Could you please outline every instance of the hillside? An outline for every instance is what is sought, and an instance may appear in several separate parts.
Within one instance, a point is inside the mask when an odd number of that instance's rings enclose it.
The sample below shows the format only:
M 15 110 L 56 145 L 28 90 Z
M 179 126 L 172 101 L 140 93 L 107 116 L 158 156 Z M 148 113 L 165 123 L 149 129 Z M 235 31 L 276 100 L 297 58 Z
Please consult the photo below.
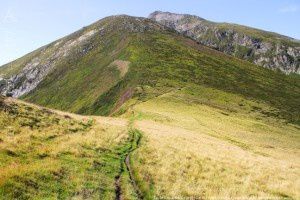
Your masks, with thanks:
M 58 40 L 0 68 L 0 92 L 13 98 L 0 96 L 0 199 L 184 199 L 299 199 L 300 152 L 300 77 L 296 74 L 287 75 L 283 73 L 264 68 L 202 45 L 189 38 L 150 19 L 119 15 L 105 18 L 70 35 Z
M 130 179 L 128 173 L 124 167 L 123 161 L 126 155 L 131 151 L 135 139 L 132 133 L 128 133 L 127 121 L 108 118 L 91 117 L 85 116 L 80 116 L 44 108 L 11 99 L 4 99 L 0 95 L 0 199 L 67 199 L 71 197 L 78 199 L 115 199 L 117 189 L 116 184 L 117 176 L 120 181 L 119 187 L 122 192 L 122 198 L 134 198 L 136 195 L 133 188 L 130 183 Z
M 264 102 L 273 108 L 268 111 L 260 111 L 266 115 L 274 115 L 293 123 L 299 123 L 300 79 L 298 75 L 287 76 L 281 73 L 272 71 L 232 57 L 200 45 L 193 41 L 148 19 L 121 15 L 108 17 L 93 24 L 77 32 L 39 49 L 1 68 L 0 72 L 5 79 L 2 82 L 2 92 L 41 105 L 82 114 L 112 115 L 122 112 L 121 106 L 129 99 L 137 99 L 141 102 L 185 86 L 192 83 L 222 90 L 229 93 L 241 95 L 245 98 Z
M 299 126 L 289 125 L 273 116 L 265 117 L 255 108 L 271 109 L 266 104 L 245 100 L 242 96 L 229 94 L 219 90 L 190 85 L 185 88 L 173 91 L 138 104 L 128 100 L 127 104 L 134 105 L 118 119 L 93 116 L 82 116 L 44 108 L 13 99 L 0 99 L 0 158 L 1 162 L 0 183 L 0 199 L 70 199 L 126 199 L 187 198 L 191 197 L 204 199 L 223 198 L 233 199 L 238 198 L 268 199 L 277 198 L 296 199 L 300 197 L 298 180 L 300 165 Z
M 185 14 L 179 14 L 157 11 L 149 15 L 149 18 L 192 38 L 201 44 L 205 45 L 225 53 L 251 62 L 264 67 L 275 70 L 280 70 L 287 74 L 292 73 L 300 73 L 300 42 L 294 39 L 274 33 L 235 24 L 223 23 L 217 23 L 206 20 L 197 16 Z

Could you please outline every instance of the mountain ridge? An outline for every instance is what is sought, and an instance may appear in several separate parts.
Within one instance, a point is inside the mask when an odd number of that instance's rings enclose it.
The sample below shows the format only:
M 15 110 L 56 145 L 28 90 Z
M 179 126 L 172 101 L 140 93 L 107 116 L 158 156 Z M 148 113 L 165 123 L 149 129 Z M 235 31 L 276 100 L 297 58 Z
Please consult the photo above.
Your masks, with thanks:
M 16 98 L 0 97 L 0 199 L 181 199 L 299 199 L 300 195 L 298 177 L 300 173 L 300 78 L 298 74 L 286 74 L 259 66 L 247 61 L 206 46 L 183 34 L 150 19 L 120 15 L 103 19 L 59 40 L 53 42 L 23 57 L 0 70 L 3 78 L 0 82 L 0 91 Z
M 275 70 L 280 70 L 285 73 L 300 73 L 300 42 L 290 37 L 271 32 L 266 31 L 241 25 L 226 23 L 220 23 L 212 22 L 194 15 L 170 13 L 170 12 L 155 11 L 149 15 L 149 18 L 175 30 L 193 39 L 202 44 L 239 58 L 247 60 L 261 66 Z
M 8 77 L 0 82 L 0 89 L 3 93 L 45 106 L 77 113 L 105 115 L 111 115 L 122 111 L 126 102 L 135 99 L 142 101 L 158 96 L 177 88 L 181 88 L 188 84 L 204 85 L 232 93 L 240 94 L 245 97 L 267 102 L 279 110 L 280 116 L 294 122 L 298 121 L 297 111 L 299 106 L 296 102 L 299 98 L 299 80 L 297 76 L 289 76 L 260 67 L 199 44 L 173 30 L 150 19 L 120 15 L 105 18 L 97 22 L 31 53 L 0 70 L 0 74 L 7 73 Z M 126 62 L 125 71 L 119 71 Z M 11 74 L 9 70 L 16 71 Z
M 170 16 L 172 18 L 171 16 L 176 16 L 181 18 L 188 17 L 195 18 L 200 20 L 205 21 L 212 23 L 219 24 L 228 24 L 238 26 L 246 27 L 252 29 L 253 29 L 264 32 L 273 34 L 278 36 L 284 38 L 291 40 L 293 40 L 299 43 L 300 43 L 300 39 L 293 38 L 293 37 L 281 34 L 274 31 L 269 31 L 259 28 L 257 28 L 249 26 L 236 23 L 228 22 L 225 21 L 221 22 L 217 22 L 206 19 L 196 15 L 196 14 L 175 13 L 174 12 L 164 11 L 162 11 L 158 10 L 149 14 L 148 17 L 150 19 L 154 18 L 157 15 L 162 14 L 166 14 Z
M 127 15 L 114 15 L 112 16 L 106 17 L 93 23 L 87 27 L 84 27 L 77 31 L 69 35 L 43 46 L 32 52 L 16 60 L 4 65 L 0 68 L 0 88 L 4 94 L 12 95 L 14 97 L 19 97 L 33 90 L 52 69 L 55 64 L 51 61 L 56 61 L 57 59 L 61 59 L 61 57 L 67 57 L 72 47 L 80 48 L 84 48 L 85 42 L 89 40 L 95 33 L 100 34 L 104 34 L 104 28 L 100 25 L 106 26 L 105 24 L 107 20 L 113 20 L 117 18 L 123 18 L 123 19 L 131 17 Z M 20 89 L 16 89 L 14 85 L 18 87 L 18 83 L 23 80 L 26 75 L 28 80 L 29 78 L 28 85 L 26 82 Z M 51 51 L 48 56 L 41 55 L 44 51 Z M 39 69 L 39 73 L 36 72 L 38 65 L 44 66 Z M 143 18 L 137 17 L 130 18 L 136 20 L 140 20 Z M 41 57 L 46 60 L 39 61 L 37 57 Z M 88 51 L 90 49 L 82 49 L 82 53 L 84 54 L 84 51 Z M 156 24 L 158 27 L 163 29 L 163 26 Z M 138 27 L 142 29 L 147 27 Z M 127 28 L 131 29 L 134 27 L 128 27 Z M 32 57 L 37 59 L 31 59 Z M 92 48 L 91 46 L 87 48 Z M 6 83 L 4 82 L 6 78 Z M 2 74 L 2 81 L 1 79 Z

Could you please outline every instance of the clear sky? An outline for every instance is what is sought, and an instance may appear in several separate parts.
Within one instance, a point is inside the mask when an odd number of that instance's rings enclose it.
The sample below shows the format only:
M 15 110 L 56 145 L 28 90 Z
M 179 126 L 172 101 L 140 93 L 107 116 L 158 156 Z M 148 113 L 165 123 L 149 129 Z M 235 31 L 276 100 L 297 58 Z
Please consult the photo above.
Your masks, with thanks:
M 172 12 L 194 14 L 212 21 L 223 22 L 230 22 L 254 27 L 279 33 L 300 39 L 300 0 L 0 0 L 0 65 L 4 64 L 17 58 L 39 47 L 49 43 L 61 37 L 69 34 L 106 16 L 118 14 L 125 14 L 145 17 L 155 10 L 168 11 Z

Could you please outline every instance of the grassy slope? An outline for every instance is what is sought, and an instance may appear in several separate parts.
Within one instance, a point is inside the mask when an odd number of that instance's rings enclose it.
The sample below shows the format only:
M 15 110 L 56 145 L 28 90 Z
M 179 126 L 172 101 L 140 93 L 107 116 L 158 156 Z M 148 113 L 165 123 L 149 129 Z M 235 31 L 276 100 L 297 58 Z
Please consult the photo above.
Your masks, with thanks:
M 300 99 L 299 93 L 300 87 L 300 81 L 299 76 L 288 76 L 258 67 L 249 63 L 225 55 L 201 46 L 196 46 L 194 42 L 179 36 L 170 37 L 169 35 L 162 34 L 152 35 L 138 37 L 130 46 L 131 58 L 130 57 L 132 74 L 131 81 L 138 75 L 139 87 L 136 94 L 141 101 L 156 95 L 164 93 L 175 88 L 185 87 L 185 84 L 194 83 L 198 85 L 204 85 L 232 93 L 239 94 L 246 98 L 251 99 L 260 100 L 265 102 L 277 109 L 273 114 L 278 115 L 292 121 L 297 122 L 299 119 L 299 114 L 300 108 L 298 103 Z
M 264 113 L 274 109 L 265 103 L 247 100 L 241 95 L 230 94 L 216 89 L 193 85 L 189 85 L 181 90 L 176 90 L 131 107 L 130 112 L 124 114 L 124 118 L 134 112 L 137 117 L 136 127 L 145 132 L 141 143 L 141 147 L 135 152 L 133 165 L 142 188 L 159 198 L 183 198 L 187 197 L 206 198 L 266 198 L 279 198 L 296 199 L 300 198 L 298 177 L 300 173 L 300 145 L 300 127 L 286 124 L 283 120 L 271 115 L 267 117 Z
M 292 122 L 299 123 L 300 78 L 296 75 L 287 76 L 283 74 L 265 69 L 196 44 L 192 41 L 174 33 L 157 29 L 151 29 L 142 33 L 130 31 L 123 27 L 124 21 L 135 23 L 135 27 L 153 23 L 148 21 L 138 22 L 130 18 L 120 18 L 106 19 L 105 23 L 113 24 L 104 36 L 94 39 L 95 44 L 100 44 L 95 49 L 79 59 L 75 55 L 57 66 L 56 70 L 41 83 L 36 90 L 24 97 L 25 100 L 59 109 L 80 113 L 108 115 L 115 111 L 125 101 L 132 96 L 143 100 L 168 91 L 173 88 L 182 87 L 187 83 L 194 83 L 198 85 L 204 85 L 232 93 L 239 94 L 249 99 L 261 100 L 277 109 L 275 114 Z M 115 59 L 126 60 L 131 62 L 128 73 L 121 79 L 119 71 L 108 67 Z M 144 88 L 152 88 L 152 93 L 146 93 Z M 104 46 L 101 41 L 107 41 Z
M 207 86 L 242 95 L 247 98 L 262 100 L 277 109 L 276 114 L 292 122 L 299 123 L 300 79 L 297 75 L 286 76 L 280 73 L 267 70 L 198 45 L 192 41 L 169 31 L 164 31 L 159 25 L 144 19 L 137 20 L 131 17 L 121 16 L 107 18 L 62 39 L 64 41 L 75 38 L 83 32 L 101 28 L 106 31 L 102 34 L 97 34 L 79 49 L 92 45 L 92 50 L 85 54 L 81 54 L 75 47 L 68 57 L 59 61 L 56 65 L 55 69 L 34 91 L 23 97 L 26 100 L 46 106 L 78 113 L 108 115 L 117 110 L 119 106 L 133 95 L 143 100 L 168 91 L 173 88 L 182 87 L 187 83 L 193 83 Z M 132 62 L 129 69 L 124 78 L 120 76 L 120 71 L 109 65 L 118 59 Z M 17 61 L 8 69 L 18 69 L 24 60 L 29 60 L 35 54 L 39 54 L 37 51 Z M 45 52 L 49 54 L 57 49 L 53 44 L 47 46 Z M 144 91 L 145 86 L 153 89 L 151 94 Z M 146 31 L 138 31 L 145 26 L 152 26 Z
M 0 199 L 63 199 L 70 198 L 111 199 L 115 198 L 115 178 L 120 172 L 121 166 L 126 152 L 131 146 L 127 132 L 126 127 L 107 125 L 87 119 L 83 120 L 77 120 L 61 115 L 57 115 L 46 109 L 39 109 L 27 105 L 11 103 L 3 103 L 3 99 L 0 99 L 0 105 Z M 126 170 L 122 174 L 122 195 L 126 198 L 134 198 L 134 193 L 129 180 Z
M 126 61 L 126 56 L 122 57 L 122 51 L 128 43 L 128 33 L 115 31 L 116 29 L 113 23 L 108 23 L 111 19 L 105 19 L 87 28 L 89 30 L 98 29 L 99 27 L 106 26 L 105 30 L 109 30 L 103 35 L 98 34 L 90 40 L 87 46 L 92 45 L 92 49 L 88 54 L 84 55 L 79 54 L 76 50 L 69 56 L 57 65 L 55 69 L 39 86 L 35 91 L 24 97 L 27 100 L 63 110 L 81 113 L 88 113 L 87 111 L 98 97 L 105 92 L 118 83 L 122 77 L 120 72 L 116 67 L 112 67 L 111 63 L 120 58 Z M 62 97 L 64 98 L 62 102 Z
M 27 100 L 47 106 L 81 113 L 107 115 L 112 114 L 131 117 L 132 113 L 137 113 L 142 122 L 136 122 L 136 126 L 145 132 L 139 149 L 134 152 L 131 160 L 139 188 L 149 196 L 168 197 L 189 197 L 193 196 L 208 197 L 284 197 L 299 198 L 297 177 L 299 177 L 299 125 L 299 119 L 300 81 L 299 76 L 288 76 L 259 67 L 198 45 L 190 40 L 171 32 L 156 30 L 142 32 L 120 31 L 120 25 L 123 21 L 119 18 L 114 18 L 112 26 L 106 34 L 96 39 L 100 43 L 98 47 L 78 60 L 76 54 L 57 66 L 56 70 L 43 81 L 36 90 L 24 97 Z M 130 61 L 129 72 L 122 78 L 116 69 L 107 67 L 116 59 Z M 138 23 L 134 19 L 131 23 Z M 101 41 L 108 41 L 104 45 Z

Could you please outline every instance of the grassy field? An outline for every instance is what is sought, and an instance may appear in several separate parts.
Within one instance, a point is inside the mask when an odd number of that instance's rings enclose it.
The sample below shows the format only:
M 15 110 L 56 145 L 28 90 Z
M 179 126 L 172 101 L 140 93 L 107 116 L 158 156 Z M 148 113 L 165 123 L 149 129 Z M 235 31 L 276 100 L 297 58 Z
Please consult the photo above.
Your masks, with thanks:
M 125 104 L 126 110 L 119 119 L 93 116 L 81 116 L 43 108 L 13 100 L 1 104 L 0 121 L 0 168 L 0 199 L 105 199 L 140 199 L 167 198 L 238 199 L 242 198 L 263 199 L 299 199 L 300 184 L 298 178 L 300 174 L 300 127 L 276 117 L 276 109 L 263 102 L 247 100 L 242 96 L 207 87 L 190 84 L 182 88 L 173 89 L 166 93 L 141 103 L 139 99 L 132 99 Z
M 153 197 L 162 198 L 184 198 L 191 197 L 209 199 L 222 199 L 255 198 L 270 199 L 275 198 L 300 199 L 300 184 L 299 180 L 300 172 L 300 127 L 264 114 L 273 109 L 264 103 L 244 100 L 241 96 L 222 92 L 218 90 L 191 85 L 192 86 L 176 90 L 145 102 L 131 107 L 130 115 L 134 112 L 137 120 L 135 124 L 144 134 L 141 146 L 134 154 L 134 161 L 133 165 L 142 188 Z
M 5 104 L 1 98 L 0 118 L 0 199 L 67 199 L 71 198 L 76 199 L 112 199 L 116 198 L 116 177 L 120 177 L 120 181 L 119 186 L 122 191 L 121 197 L 125 199 L 134 199 L 136 195 L 129 178 L 128 173 L 122 164 L 126 155 L 131 148 L 131 136 L 128 134 L 127 125 L 118 121 L 86 117 L 75 119 L 73 115 L 56 114 L 50 110 L 12 102 L 5 101 Z

